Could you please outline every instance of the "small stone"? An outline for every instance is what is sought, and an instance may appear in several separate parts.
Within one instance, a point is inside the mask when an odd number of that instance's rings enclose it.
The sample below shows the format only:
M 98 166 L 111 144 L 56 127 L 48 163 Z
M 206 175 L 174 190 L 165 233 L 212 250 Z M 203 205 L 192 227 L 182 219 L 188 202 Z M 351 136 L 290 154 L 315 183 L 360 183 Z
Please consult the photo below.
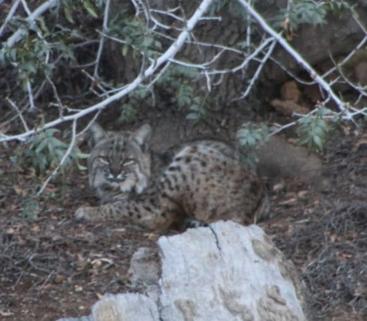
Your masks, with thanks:
M 77 285 L 74 287 L 74 291 L 77 292 L 82 292 L 83 291 L 83 287 Z
M 367 85 L 367 62 L 365 61 L 360 61 L 354 68 L 354 74 L 356 79 L 358 83 L 359 84 L 363 86 Z
M 304 190 L 303 191 L 299 191 L 297 194 L 297 196 L 301 199 L 305 199 L 308 194 L 308 191 Z
M 299 101 L 301 94 L 301 93 L 296 82 L 292 80 L 284 83 L 281 88 L 281 99 L 284 100 L 288 100 L 296 103 Z
M 285 183 L 283 182 L 282 182 L 275 184 L 273 187 L 273 192 L 277 193 L 284 190 L 285 188 Z

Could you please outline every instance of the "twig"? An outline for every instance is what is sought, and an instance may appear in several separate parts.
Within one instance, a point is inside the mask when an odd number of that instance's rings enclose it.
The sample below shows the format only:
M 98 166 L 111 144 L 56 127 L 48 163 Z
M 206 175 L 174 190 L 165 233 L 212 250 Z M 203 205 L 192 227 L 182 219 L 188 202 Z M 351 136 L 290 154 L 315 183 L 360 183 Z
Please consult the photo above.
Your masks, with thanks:
M 330 69 L 321 76 L 324 78 L 328 76 L 333 72 L 344 65 L 357 51 L 364 47 L 367 41 L 367 37 L 365 36 L 351 52 L 340 62 L 337 65 Z
M 199 46 L 213 48 L 217 48 L 222 50 L 226 50 L 233 53 L 243 56 L 243 51 L 238 49 L 226 46 L 219 44 L 205 42 L 196 40 L 194 41 L 189 38 L 186 41 L 187 44 L 193 44 Z M 171 36 L 167 35 L 157 31 L 153 31 L 153 33 L 165 39 L 167 39 L 173 41 L 175 40 L 175 38 Z
M 294 121 L 289 123 L 288 123 L 284 125 L 280 125 L 276 124 L 277 126 L 277 128 L 271 131 L 272 132 L 268 135 L 269 137 L 274 136 L 286 129 L 287 129 L 294 126 L 298 123 L 298 121 Z
M 107 92 L 107 90 L 101 85 L 105 85 L 104 84 L 102 81 L 98 81 L 95 77 L 91 75 L 84 69 L 83 68 L 81 72 L 86 76 L 86 77 L 90 79 L 95 86 L 91 86 L 91 90 L 96 94 L 96 96 L 100 97 L 106 94 Z M 104 94 L 101 94 L 97 93 L 94 89 L 94 87 L 96 87 Z
M 59 116 L 62 117 L 64 116 L 64 113 L 65 107 L 62 102 L 58 94 L 57 89 L 54 83 L 46 73 L 46 78 L 49 83 L 50 84 L 56 100 L 57 102 L 57 106 L 59 110 Z
M 28 131 L 29 131 L 29 128 L 22 114 L 22 113 L 18 107 L 10 98 L 6 98 L 6 99 L 16 112 L 20 119 L 22 123 L 25 130 Z
M 171 64 L 170 61 L 168 61 L 157 74 L 152 81 L 150 81 L 149 85 L 146 87 L 149 89 L 159 80 L 162 74 L 164 74 Z
M 315 84 L 315 81 L 307 81 L 299 77 L 294 73 L 289 70 L 278 60 L 273 57 L 270 57 L 270 60 L 274 62 L 276 64 L 285 72 L 292 78 L 297 81 L 297 82 L 301 84 L 310 86 Z
M 243 99 L 247 97 L 250 93 L 263 68 L 265 64 L 269 58 L 273 51 L 277 42 L 273 39 L 273 41 L 270 45 L 267 52 L 266 53 L 260 62 L 260 63 L 256 71 L 252 77 L 249 84 L 244 92 L 239 99 Z
M 168 25 L 165 24 L 161 22 L 156 18 L 152 15 L 151 14 L 151 19 L 154 24 L 154 25 L 151 29 L 152 31 L 156 29 L 156 25 L 157 26 L 165 30 L 169 30 L 173 29 L 172 26 Z M 174 28 L 175 29 L 177 30 L 178 29 Z
M 27 3 L 25 0 L 21 0 L 23 7 L 28 16 L 31 15 L 31 12 Z
M 147 7 L 148 3 L 147 4 L 143 1 L 145 0 L 129 0 L 132 2 L 135 9 L 135 16 L 139 16 L 141 11 L 145 12 L 144 13 L 145 18 L 147 22 L 150 20 L 150 13 Z
M 251 50 L 251 46 L 252 30 L 251 16 L 247 11 L 246 17 L 247 21 L 246 30 L 246 37 L 247 55 L 250 55 Z M 252 0 L 250 0 L 249 4 L 250 3 L 252 6 Z M 244 67 L 247 68 L 247 67 L 248 66 Z
M 330 59 L 331 59 L 335 66 L 334 68 L 336 68 L 344 81 L 352 88 L 358 92 L 358 93 L 364 97 L 367 97 L 366 86 L 361 86 L 352 82 L 345 74 L 343 71 L 343 70 L 336 62 L 334 58 L 330 55 Z
M 248 56 L 247 56 L 241 64 L 233 68 L 229 69 L 219 70 L 215 70 L 211 72 L 208 72 L 209 75 L 224 74 L 230 73 L 234 73 L 238 71 L 243 69 L 252 60 L 266 48 L 269 44 L 273 45 L 275 41 L 274 42 L 274 38 L 270 37 L 269 37 L 259 46 Z
M 76 139 L 77 133 L 76 131 L 77 127 L 77 120 L 74 120 L 72 126 L 72 135 L 70 143 L 68 148 L 57 166 L 52 173 L 46 180 L 43 184 L 39 191 L 38 191 L 36 195 L 38 196 L 42 194 L 45 189 L 50 181 L 55 177 L 60 169 L 64 164 L 67 159 L 70 155 L 74 147 Z
M 101 35 L 101 36 L 97 53 L 97 55 L 95 63 L 94 74 L 94 78 L 99 78 L 98 74 L 98 70 L 100 61 L 102 55 L 105 37 L 104 36 L 105 33 L 107 33 L 108 29 L 109 13 L 110 9 L 110 5 L 111 1 L 110 0 L 106 0 L 105 7 L 103 23 L 103 32 Z
M 55 275 L 56 272 L 55 271 L 51 271 L 45 279 L 41 286 L 40 285 L 40 289 L 42 292 L 44 288 L 45 289 L 46 288 L 49 281 L 53 275 Z
M 42 256 L 36 253 L 31 254 L 27 259 L 27 262 L 33 269 L 41 271 L 49 274 L 50 272 L 50 271 L 42 267 L 36 265 L 33 261 L 34 257 L 35 258 L 40 256 Z
M 30 107 L 29 111 L 34 112 L 36 109 L 34 102 L 33 92 L 32 91 L 32 87 L 29 79 L 28 78 L 26 85 L 27 83 L 27 89 L 29 101 Z
M 169 11 L 160 10 L 156 9 L 151 9 L 150 11 L 155 13 L 171 17 L 172 18 L 175 20 L 177 20 L 181 22 L 184 22 L 184 19 L 181 17 Z
M 79 136 L 83 136 L 93 124 L 99 116 L 101 112 L 101 110 L 97 112 L 89 122 L 85 128 L 80 131 L 76 136 L 79 137 Z

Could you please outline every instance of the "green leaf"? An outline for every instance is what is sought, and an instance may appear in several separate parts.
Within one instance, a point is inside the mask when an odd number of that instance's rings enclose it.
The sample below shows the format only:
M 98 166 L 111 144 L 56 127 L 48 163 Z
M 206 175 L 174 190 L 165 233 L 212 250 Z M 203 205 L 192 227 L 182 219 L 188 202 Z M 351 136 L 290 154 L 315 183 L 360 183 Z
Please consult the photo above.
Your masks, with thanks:
M 127 45 L 123 45 L 122 48 L 122 56 L 125 57 L 126 57 L 127 53 L 128 53 L 129 47 Z
M 71 10 L 70 9 L 68 5 L 65 5 L 63 9 L 64 9 L 64 13 L 65 17 L 69 23 L 74 24 L 75 22 L 72 16 Z
M 77 151 L 75 155 L 77 157 L 75 158 L 82 159 L 89 159 L 87 158 L 91 155 L 90 154 L 79 152 L 81 151 Z
M 48 143 L 47 139 L 43 139 L 38 145 L 35 150 L 36 154 L 40 154 L 46 147 Z
M 96 9 L 92 3 L 91 1 L 87 0 L 83 0 L 83 5 L 84 7 L 91 16 L 95 18 L 98 18 L 98 13 L 97 15 Z
M 314 136 L 313 139 L 313 141 L 318 150 L 322 151 L 323 147 L 323 142 L 320 136 Z
M 78 162 L 76 164 L 78 169 L 81 171 L 83 171 L 87 170 L 87 167 L 86 167 L 82 165 Z
M 199 120 L 200 118 L 200 114 L 199 114 L 195 112 L 190 112 L 192 113 L 188 113 L 186 116 L 186 119 L 191 120 Z

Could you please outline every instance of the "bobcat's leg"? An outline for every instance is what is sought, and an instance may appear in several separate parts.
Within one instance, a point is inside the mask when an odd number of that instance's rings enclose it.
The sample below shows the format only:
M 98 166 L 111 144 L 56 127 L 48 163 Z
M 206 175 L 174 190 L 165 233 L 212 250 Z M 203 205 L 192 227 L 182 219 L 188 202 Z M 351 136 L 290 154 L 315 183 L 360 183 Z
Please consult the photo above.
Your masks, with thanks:
M 78 219 L 82 219 L 90 221 L 100 221 L 107 220 L 124 221 L 138 225 L 150 230 L 163 230 L 169 227 L 176 219 L 175 214 L 161 211 L 159 206 L 152 200 L 150 201 L 144 200 L 122 200 L 106 204 L 96 207 L 81 207 L 76 211 L 75 216 Z

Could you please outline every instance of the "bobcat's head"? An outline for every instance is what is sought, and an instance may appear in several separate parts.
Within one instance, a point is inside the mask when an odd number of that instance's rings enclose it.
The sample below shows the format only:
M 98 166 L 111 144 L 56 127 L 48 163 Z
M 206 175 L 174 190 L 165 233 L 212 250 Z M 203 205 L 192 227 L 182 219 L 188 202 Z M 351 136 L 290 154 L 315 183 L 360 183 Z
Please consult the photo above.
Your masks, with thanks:
M 151 157 L 148 145 L 149 139 L 151 135 L 151 126 L 145 125 L 133 132 L 105 132 L 99 125 L 94 123 L 90 130 L 94 146 L 88 160 L 89 182 L 90 187 L 95 191 L 97 196 L 103 202 L 107 202 L 113 199 L 118 194 L 127 194 L 132 192 L 140 194 L 144 191 L 148 184 L 151 173 Z

